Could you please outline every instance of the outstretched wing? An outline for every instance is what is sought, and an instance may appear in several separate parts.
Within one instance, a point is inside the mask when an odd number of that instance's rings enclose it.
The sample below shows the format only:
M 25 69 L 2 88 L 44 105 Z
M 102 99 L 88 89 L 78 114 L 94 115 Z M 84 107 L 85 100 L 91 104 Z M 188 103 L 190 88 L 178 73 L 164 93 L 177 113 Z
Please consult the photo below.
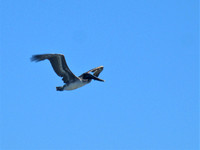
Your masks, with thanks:
M 33 55 L 31 59 L 33 61 L 37 61 L 35 62 L 41 61 L 47 59 L 49 60 L 54 70 L 58 76 L 63 77 L 62 81 L 63 80 L 66 83 L 70 81 L 72 81 L 77 79 L 79 78 L 75 76 L 71 71 L 67 65 L 67 63 L 66 63 L 64 55 L 60 54 L 44 54 L 40 55 Z
M 99 66 L 99 67 L 94 68 L 88 71 L 87 73 L 88 73 L 92 72 L 94 76 L 98 77 L 99 75 L 102 71 L 104 67 L 103 66 Z

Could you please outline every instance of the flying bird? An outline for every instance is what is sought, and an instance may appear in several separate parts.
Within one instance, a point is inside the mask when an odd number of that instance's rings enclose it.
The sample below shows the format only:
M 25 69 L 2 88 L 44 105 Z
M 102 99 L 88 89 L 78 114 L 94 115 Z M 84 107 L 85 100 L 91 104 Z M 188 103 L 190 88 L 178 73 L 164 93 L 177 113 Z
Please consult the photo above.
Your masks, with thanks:
M 38 62 L 47 59 L 49 60 L 56 74 L 61 77 L 65 84 L 62 86 L 56 87 L 57 92 L 58 91 L 69 90 L 73 90 L 81 87 L 91 82 L 93 78 L 94 81 L 95 80 L 104 82 L 105 81 L 99 78 L 98 79 L 99 74 L 100 74 L 104 67 L 102 66 L 97 67 L 86 72 L 77 77 L 77 76 L 73 74 L 71 70 L 69 68 L 66 62 L 64 55 L 60 54 L 44 54 L 40 55 L 34 55 L 31 57 L 31 61 L 35 61 Z M 94 74 L 91 74 L 92 73 Z

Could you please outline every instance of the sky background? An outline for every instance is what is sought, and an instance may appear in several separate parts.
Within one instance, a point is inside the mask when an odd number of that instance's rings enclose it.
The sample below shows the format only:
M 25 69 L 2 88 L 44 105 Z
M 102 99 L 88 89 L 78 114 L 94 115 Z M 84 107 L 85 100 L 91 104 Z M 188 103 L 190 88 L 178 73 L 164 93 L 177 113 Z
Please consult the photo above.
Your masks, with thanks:
M 0 65 L 0 88 L 1 92 L 0 111 L 0 150 L 6 150 L 197 150 L 199 146 L 199 71 L 199 56 L 198 47 L 199 41 L 198 37 L 199 31 L 198 0 L 86 0 L 42 0 L 1 0 L 0 4 L 1 10 L 0 18 L 1 29 L 0 40 L 1 44 Z M 61 78 L 56 75 L 48 61 L 36 63 L 29 60 L 33 54 L 43 54 L 45 53 L 60 53 L 64 54 L 67 62 L 74 74 L 78 75 L 102 64 L 105 68 L 99 77 L 107 81 L 104 83 L 95 81 L 81 88 L 71 91 L 58 92 L 55 87 L 64 85 Z

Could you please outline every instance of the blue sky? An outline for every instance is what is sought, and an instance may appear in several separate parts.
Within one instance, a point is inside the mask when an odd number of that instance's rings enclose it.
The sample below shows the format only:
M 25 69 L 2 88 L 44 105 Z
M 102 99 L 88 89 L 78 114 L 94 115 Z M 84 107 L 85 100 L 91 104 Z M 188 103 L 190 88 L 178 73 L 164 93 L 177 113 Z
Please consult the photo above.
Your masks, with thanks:
M 165 1 L 153 0 L 83 0 L 70 1 L 66 0 L 50 0 L 46 1 L 36 0 L 29 1 L 25 0 L 1 0 L 1 47 L 0 66 L 1 72 L 0 76 L 1 88 L 1 121 L 0 125 L 1 137 L 0 149 L 5 150 L 197 150 L 199 145 L 199 84 L 199 58 L 198 46 L 199 42 L 198 35 L 199 31 L 198 0 L 169 0 Z M 34 54 L 42 54 L 45 53 L 61 53 L 65 55 L 68 64 L 74 74 L 78 75 L 102 64 L 105 68 L 99 77 L 107 81 L 104 83 L 95 81 L 79 89 L 72 91 L 57 92 L 54 87 L 63 85 L 61 78 L 56 75 L 47 60 L 39 63 L 30 62 L 30 57 Z

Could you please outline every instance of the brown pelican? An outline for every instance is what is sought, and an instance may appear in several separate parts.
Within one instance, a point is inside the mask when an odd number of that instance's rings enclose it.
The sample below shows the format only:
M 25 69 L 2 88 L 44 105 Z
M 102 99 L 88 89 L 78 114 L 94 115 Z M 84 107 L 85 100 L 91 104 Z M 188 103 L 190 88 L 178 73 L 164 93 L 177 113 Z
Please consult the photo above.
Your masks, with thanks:
M 37 61 L 35 62 L 41 61 L 47 59 L 49 60 L 56 74 L 61 77 L 65 84 L 62 86 L 56 87 L 57 92 L 58 91 L 69 90 L 73 90 L 83 86 L 91 82 L 91 80 L 103 81 L 103 82 L 105 81 L 97 77 L 99 76 L 99 75 L 103 69 L 103 66 L 100 66 L 90 70 L 84 73 L 78 77 L 73 74 L 67 65 L 64 55 L 60 54 L 44 54 L 40 55 L 33 55 L 31 58 L 32 61 Z M 94 74 L 91 74 L 92 73 Z

